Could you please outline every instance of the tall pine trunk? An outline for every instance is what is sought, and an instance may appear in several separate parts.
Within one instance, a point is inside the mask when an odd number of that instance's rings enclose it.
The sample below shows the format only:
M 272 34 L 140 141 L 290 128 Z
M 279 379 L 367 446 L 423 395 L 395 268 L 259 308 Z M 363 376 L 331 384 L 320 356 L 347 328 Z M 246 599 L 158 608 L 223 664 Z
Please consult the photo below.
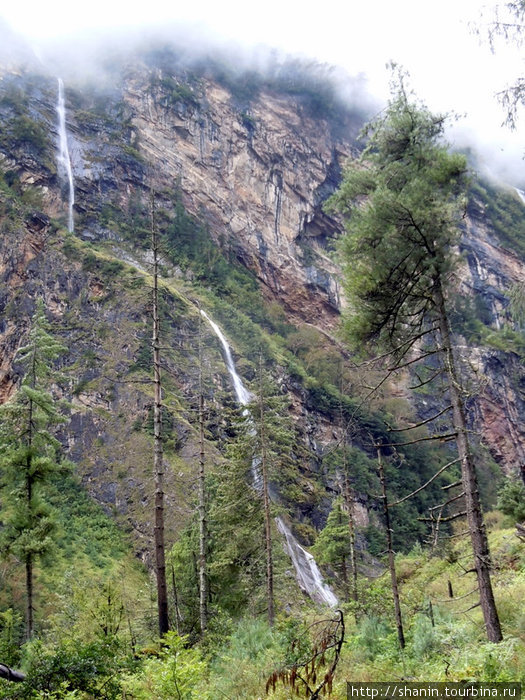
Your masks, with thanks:
M 391 585 L 394 603 L 395 616 L 398 638 L 401 649 L 405 649 L 405 641 L 398 587 L 397 576 L 395 565 L 395 557 L 393 548 L 391 523 L 386 488 L 386 483 L 380 448 L 377 452 L 378 458 L 378 469 L 382 492 L 383 507 L 385 520 L 389 566 L 391 578 Z
M 159 250 L 154 218 L 154 202 L 152 193 L 151 204 L 151 239 L 153 258 L 153 270 L 152 337 L 154 384 L 154 413 L 153 417 L 154 429 L 154 464 L 155 486 L 155 518 L 154 535 L 157 588 L 159 633 L 162 638 L 169 630 L 168 602 L 166 578 L 164 530 L 164 478 L 162 432 L 162 393 L 160 363 L 160 331 L 159 308 L 158 279 Z
M 26 552 L 25 557 L 26 601 L 26 638 L 28 641 L 32 639 L 34 632 L 34 612 L 33 599 L 34 595 L 33 574 L 34 558 L 32 552 Z M 33 402 L 30 398 L 29 402 L 28 419 L 27 444 L 28 453 L 26 464 L 26 490 L 27 512 L 32 522 L 33 480 L 33 456 L 32 452 L 33 448 Z M 31 378 L 30 385 L 34 390 L 36 386 L 35 356 L 33 353 L 31 372 Z
M 199 599 L 201 635 L 204 635 L 207 627 L 208 618 L 207 605 L 208 589 L 207 580 L 207 532 L 206 509 L 205 466 L 204 433 L 204 400 L 203 377 L 202 336 L 202 317 L 199 315 L 199 443 L 200 447 L 199 466 L 199 504 L 198 508 L 199 512 Z
M 274 623 L 274 602 L 273 579 L 273 566 L 272 545 L 271 522 L 269 487 L 269 482 L 265 423 L 263 378 L 262 369 L 262 357 L 261 355 L 259 366 L 260 381 L 259 390 L 259 436 L 261 448 L 261 464 L 263 495 L 263 500 L 265 531 L 266 567 L 268 623 L 271 627 Z
M 502 641 L 502 633 L 492 588 L 490 574 L 490 555 L 488 541 L 480 501 L 476 472 L 467 434 L 466 418 L 460 385 L 458 378 L 451 338 L 450 325 L 445 301 L 440 281 L 436 280 L 434 297 L 438 314 L 439 327 L 444 351 L 451 401 L 458 453 L 461 463 L 462 483 L 465 494 L 467 521 L 473 552 L 481 605 L 488 639 L 492 642 Z

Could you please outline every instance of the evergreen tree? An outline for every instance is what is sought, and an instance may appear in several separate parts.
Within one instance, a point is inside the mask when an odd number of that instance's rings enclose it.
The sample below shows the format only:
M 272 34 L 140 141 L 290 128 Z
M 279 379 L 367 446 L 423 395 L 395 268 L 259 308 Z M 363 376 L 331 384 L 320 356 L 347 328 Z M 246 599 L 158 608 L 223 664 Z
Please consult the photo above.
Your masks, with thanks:
M 51 551 L 56 525 L 52 510 L 45 500 L 46 486 L 51 478 L 64 465 L 56 459 L 60 445 L 51 432 L 53 427 L 63 422 L 64 418 L 50 392 L 50 386 L 53 380 L 53 362 L 67 349 L 52 336 L 49 322 L 46 318 L 43 300 L 39 300 L 32 321 L 28 344 L 19 350 L 17 359 L 26 371 L 18 392 L 12 400 L 0 408 L 0 441 L 1 445 L 0 466 L 2 481 L 3 526 L 1 530 L 1 546 L 4 554 L 12 554 L 22 561 L 25 567 L 26 599 L 26 637 L 31 638 L 34 632 L 34 568 L 36 560 Z
M 258 370 L 257 395 L 252 402 L 242 408 L 242 413 L 231 423 L 235 433 L 227 448 L 227 462 L 217 479 L 209 515 L 212 554 L 210 558 L 210 586 L 216 590 L 221 589 L 218 596 L 231 611 L 251 599 L 255 599 L 254 593 L 260 590 L 264 581 L 266 590 L 265 598 L 269 624 L 274 620 L 273 503 L 281 486 L 285 487 L 293 480 L 294 466 L 292 458 L 294 434 L 287 416 L 287 399 L 278 389 L 260 361 Z
M 335 498 L 325 526 L 317 538 L 312 551 L 317 561 L 322 564 L 331 566 L 342 578 L 344 584 L 346 600 L 350 598 L 350 587 L 348 577 L 348 563 L 351 556 L 351 541 L 349 535 L 349 519 L 348 514 L 343 508 L 342 498 Z
M 487 634 L 490 641 L 500 641 L 502 636 L 490 580 L 490 557 L 479 497 L 476 473 L 467 429 L 464 400 L 450 328 L 451 280 L 457 261 L 453 246 L 457 243 L 466 175 L 465 158 L 448 151 L 442 140 L 445 119 L 410 100 L 400 77 L 388 110 L 367 126 L 368 145 L 359 159 L 348 166 L 340 190 L 333 196 L 330 207 L 344 215 L 346 231 L 341 248 L 345 266 L 345 285 L 352 311 L 347 324 L 348 337 L 356 347 L 383 347 L 390 355 L 390 372 L 402 369 L 430 357 L 442 359 L 443 374 L 447 381 L 453 431 L 440 439 L 455 439 L 462 468 L 462 484 L 466 515 L 473 548 L 474 563 Z
M 253 424 L 249 412 L 236 413 L 232 416 L 230 427 L 232 434 L 226 449 L 226 460 L 215 474 L 210 490 L 209 527 L 210 552 L 208 571 L 211 596 L 220 607 L 232 614 L 238 613 L 249 601 L 253 601 L 264 580 L 264 563 L 261 554 L 261 535 L 264 523 L 259 494 L 253 483 L 252 444 Z

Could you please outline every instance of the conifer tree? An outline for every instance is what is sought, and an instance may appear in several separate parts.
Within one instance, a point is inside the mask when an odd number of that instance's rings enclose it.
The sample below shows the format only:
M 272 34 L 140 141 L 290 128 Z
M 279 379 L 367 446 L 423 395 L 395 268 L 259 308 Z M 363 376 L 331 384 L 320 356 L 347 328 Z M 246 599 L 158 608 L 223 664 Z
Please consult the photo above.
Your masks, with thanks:
M 455 245 L 458 241 L 460 220 L 466 180 L 466 164 L 463 156 L 449 152 L 443 142 L 445 117 L 432 113 L 409 98 L 401 75 L 394 87 L 393 97 L 385 113 L 370 123 L 365 131 L 369 141 L 360 158 L 348 166 L 340 188 L 332 198 L 330 206 L 344 216 L 346 230 L 341 249 L 345 266 L 345 286 L 352 310 L 346 325 L 348 337 L 355 347 L 382 348 L 389 353 L 391 372 L 412 366 L 428 357 L 441 358 L 443 374 L 447 382 L 453 431 L 440 439 L 455 439 L 462 470 L 462 483 L 466 514 L 474 556 L 474 563 L 487 635 L 490 641 L 499 642 L 502 637 L 491 585 L 489 548 L 481 509 L 475 468 L 467 429 L 464 399 L 450 324 L 452 274 L 457 264 Z
M 294 435 L 287 414 L 287 399 L 274 384 L 260 359 L 257 380 L 257 395 L 232 422 L 235 434 L 228 444 L 226 465 L 222 468 L 210 510 L 210 522 L 212 549 L 209 577 L 228 593 L 223 599 L 230 598 L 235 594 L 236 604 L 251 597 L 264 583 L 267 615 L 270 625 L 274 621 L 273 501 L 278 491 L 293 480 L 293 466 L 291 458 L 294 442 Z M 234 604 L 233 598 L 226 605 Z
M 332 566 L 335 571 L 341 576 L 344 584 L 346 600 L 350 598 L 350 584 L 348 578 L 348 563 L 351 556 L 351 541 L 349 537 L 349 518 L 343 507 L 342 499 L 338 497 L 334 501 L 325 526 L 317 538 L 312 550 L 319 563 Z
M 65 421 L 59 406 L 50 393 L 50 387 L 53 381 L 53 362 L 67 349 L 53 337 L 42 300 L 38 300 L 27 344 L 19 350 L 17 360 L 26 372 L 19 389 L 12 400 L 0 408 L 0 441 L 1 445 L 0 470 L 2 481 L 2 515 L 1 546 L 4 554 L 12 554 L 21 560 L 25 567 L 26 605 L 26 635 L 29 640 L 34 634 L 34 567 L 37 559 L 51 551 L 56 524 L 51 507 L 46 503 L 45 496 L 46 488 L 53 475 L 65 465 L 56 458 L 61 445 L 52 434 L 53 427 Z

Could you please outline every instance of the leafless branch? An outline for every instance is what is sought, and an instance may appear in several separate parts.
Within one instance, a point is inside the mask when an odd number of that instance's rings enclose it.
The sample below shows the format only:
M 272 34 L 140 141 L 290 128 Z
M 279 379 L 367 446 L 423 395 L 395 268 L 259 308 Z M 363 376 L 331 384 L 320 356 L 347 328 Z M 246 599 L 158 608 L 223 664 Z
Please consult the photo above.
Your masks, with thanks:
M 444 409 L 437 414 L 419 423 L 412 425 L 400 428 L 389 428 L 389 432 L 402 432 L 407 430 L 411 430 L 422 426 L 427 424 L 435 420 L 448 411 L 453 407 L 450 405 Z
M 460 461 L 459 458 L 450 462 L 445 465 L 434 474 L 427 482 L 417 489 L 411 493 L 395 502 L 389 503 L 389 507 L 392 507 L 401 503 L 407 500 L 423 490 L 448 468 L 453 465 Z

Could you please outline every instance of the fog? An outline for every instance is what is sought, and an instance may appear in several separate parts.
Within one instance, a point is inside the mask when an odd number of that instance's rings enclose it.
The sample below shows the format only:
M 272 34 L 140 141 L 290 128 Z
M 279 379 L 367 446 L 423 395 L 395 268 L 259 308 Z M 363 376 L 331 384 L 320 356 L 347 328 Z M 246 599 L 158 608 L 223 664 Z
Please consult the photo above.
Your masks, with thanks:
M 518 77 L 523 66 L 518 50 L 501 42 L 492 54 L 481 27 L 481 41 L 468 24 L 481 21 L 482 0 L 442 0 L 438 7 L 416 0 L 374 1 L 343 9 L 337 0 L 328 0 L 314 9 L 295 0 L 271 0 L 261 7 L 231 0 L 218 4 L 205 1 L 175 8 L 161 0 L 151 0 L 143 5 L 95 0 L 83 8 L 83 15 L 71 11 L 71 4 L 55 0 L 42 3 L 30 0 L 22 5 L 13 3 L 3 12 L 10 31 L 0 23 L 2 64 L 24 60 L 27 65 L 63 77 L 65 81 L 95 80 L 99 84 L 113 79 L 116 66 L 124 64 L 135 49 L 162 43 L 175 45 L 181 64 L 193 65 L 207 56 L 227 63 L 240 73 L 249 70 L 270 73 L 294 56 L 314 65 L 317 72 L 336 84 L 340 95 L 353 107 L 357 105 L 370 115 L 384 107 L 389 96 L 387 62 L 392 59 L 407 69 L 416 94 L 434 111 L 459 114 L 447 134 L 452 147 L 476 149 L 478 165 L 487 173 L 515 186 L 525 187 L 525 164 L 523 160 L 525 119 L 519 120 L 516 132 L 502 126 L 505 115 L 494 94 Z M 485 17 L 490 17 L 492 7 L 485 8 Z

